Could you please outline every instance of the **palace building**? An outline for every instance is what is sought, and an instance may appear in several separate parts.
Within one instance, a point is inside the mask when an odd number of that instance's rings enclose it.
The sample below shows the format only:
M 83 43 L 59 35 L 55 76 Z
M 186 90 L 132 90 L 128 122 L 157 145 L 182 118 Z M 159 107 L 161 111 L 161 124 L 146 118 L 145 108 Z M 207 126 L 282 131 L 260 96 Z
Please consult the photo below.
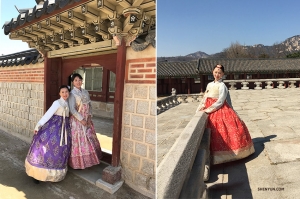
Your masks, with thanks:
M 212 73 L 214 66 L 221 63 L 225 68 L 225 75 L 223 79 L 229 88 L 229 84 L 225 81 L 230 80 L 235 80 L 276 79 L 280 79 L 284 78 L 288 80 L 290 78 L 300 78 L 300 59 L 224 59 L 208 58 L 202 59 L 202 58 L 196 61 L 180 62 L 158 62 L 157 71 L 157 89 L 158 95 L 170 95 L 171 89 L 175 88 L 178 94 L 187 94 L 204 92 L 207 84 L 214 80 Z M 254 81 L 249 81 L 249 88 L 251 89 L 255 88 Z M 241 81 L 237 81 L 237 89 L 242 87 Z M 266 86 L 266 82 L 262 81 L 262 87 Z M 289 83 L 285 82 L 285 87 Z M 299 79 L 296 83 L 299 84 Z M 274 87 L 277 86 L 275 82 Z
M 108 118 L 112 120 L 111 139 L 107 143 L 111 148 L 106 150 L 104 159 L 109 165 L 102 171 L 102 175 L 94 184 L 112 193 L 118 189 L 124 182 L 132 188 L 145 195 L 153 198 L 155 194 L 155 162 L 156 148 L 155 143 L 156 131 L 156 44 L 155 38 L 156 22 L 156 5 L 155 0 L 37 0 L 35 5 L 28 9 L 19 9 L 19 15 L 7 21 L 3 26 L 4 33 L 12 40 L 17 40 L 28 43 L 30 50 L 1 56 L 0 61 L 0 112 L 3 117 L 0 118 L 0 128 L 7 132 L 27 141 L 31 140 L 34 126 L 54 101 L 59 98 L 58 93 L 59 86 L 63 84 L 71 85 L 70 78 L 72 74 L 76 72 L 83 75 L 85 89 L 89 91 L 93 109 L 93 115 L 99 118 Z

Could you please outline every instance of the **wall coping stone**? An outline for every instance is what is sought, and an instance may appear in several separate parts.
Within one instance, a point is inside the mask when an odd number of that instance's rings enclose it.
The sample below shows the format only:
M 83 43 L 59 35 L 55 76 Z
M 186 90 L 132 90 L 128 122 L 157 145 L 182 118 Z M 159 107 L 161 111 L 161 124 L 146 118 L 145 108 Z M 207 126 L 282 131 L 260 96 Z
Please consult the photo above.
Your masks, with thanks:
M 157 172 L 157 176 L 160 176 L 157 180 L 157 198 L 178 198 L 182 189 L 184 183 L 187 175 L 192 166 L 194 161 L 205 129 L 208 116 L 205 112 L 197 112 L 182 132 L 167 154 L 158 167 Z

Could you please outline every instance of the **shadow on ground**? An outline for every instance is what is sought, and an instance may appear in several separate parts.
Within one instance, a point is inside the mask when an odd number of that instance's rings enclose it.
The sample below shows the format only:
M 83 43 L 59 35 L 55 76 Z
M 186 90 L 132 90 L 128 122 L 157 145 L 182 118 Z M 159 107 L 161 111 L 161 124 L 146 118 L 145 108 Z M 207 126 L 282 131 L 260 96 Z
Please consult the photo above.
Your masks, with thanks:
M 125 183 L 115 194 L 112 195 L 96 186 L 79 177 L 72 172 L 69 171 L 63 181 L 55 183 L 49 182 L 42 182 L 39 184 L 35 184 L 32 179 L 25 174 L 24 161 L 29 148 L 29 144 L 13 136 L 2 131 L 0 131 L 0 198 L 3 199 L 74 199 L 96 199 L 100 198 L 115 199 L 129 199 L 136 198 L 141 199 L 148 198 L 129 188 Z
M 263 152 L 265 147 L 263 143 L 269 142 L 271 139 L 276 137 L 276 135 L 271 135 L 266 137 L 260 137 L 252 139 L 254 144 L 255 153 L 246 158 L 232 162 L 217 165 L 213 165 L 211 168 L 210 178 L 208 182 L 206 182 L 208 186 L 208 199 L 220 199 L 225 197 L 223 196 L 231 196 L 232 199 L 253 199 L 252 191 L 250 187 L 248 174 L 247 172 L 246 163 L 251 161 L 255 159 Z

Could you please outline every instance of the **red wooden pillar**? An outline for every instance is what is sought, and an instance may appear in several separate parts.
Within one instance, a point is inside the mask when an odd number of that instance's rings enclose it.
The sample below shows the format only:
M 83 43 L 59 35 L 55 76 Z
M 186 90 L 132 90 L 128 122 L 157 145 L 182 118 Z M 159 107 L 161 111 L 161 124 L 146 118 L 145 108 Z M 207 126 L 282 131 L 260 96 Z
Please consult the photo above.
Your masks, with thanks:
M 200 85 L 201 83 L 200 93 L 206 92 L 205 91 L 205 83 L 204 76 L 202 73 L 200 76 Z
M 172 81 L 171 77 L 168 77 L 168 94 L 169 96 L 172 91 Z
M 191 83 L 190 79 L 191 80 L 190 78 L 186 78 L 187 83 L 188 87 L 188 94 L 191 94 L 191 88 L 190 81 Z
M 180 78 L 176 78 L 176 89 L 175 87 L 176 91 L 177 94 L 181 92 L 178 91 L 180 90 L 181 80 Z
M 109 73 L 110 73 L 108 69 L 107 71 L 107 69 L 103 67 L 103 72 L 102 87 L 102 93 L 104 94 L 105 102 L 108 102 L 109 95 L 108 91 L 109 93 Z
M 177 94 L 181 93 L 179 94 L 181 94 L 182 86 L 182 80 L 180 76 L 177 80 L 178 89 L 177 90 Z
M 177 93 L 180 94 L 182 94 L 182 89 L 183 85 L 182 78 L 181 76 L 179 80 L 178 78 L 178 88 L 179 88 Z
M 59 86 L 60 88 L 62 82 L 61 81 L 62 62 L 62 58 L 61 57 L 57 58 L 48 58 L 45 54 L 44 61 L 44 111 L 45 113 L 55 100 L 59 99 Z
M 122 119 L 122 111 L 123 103 L 124 81 L 125 77 L 126 57 L 126 42 L 122 41 L 120 47 L 119 45 L 117 51 L 116 72 L 116 82 L 115 89 L 116 87 L 114 102 L 114 120 L 113 133 L 112 154 L 112 166 L 115 167 L 119 166 L 120 160 L 120 147 L 121 141 Z

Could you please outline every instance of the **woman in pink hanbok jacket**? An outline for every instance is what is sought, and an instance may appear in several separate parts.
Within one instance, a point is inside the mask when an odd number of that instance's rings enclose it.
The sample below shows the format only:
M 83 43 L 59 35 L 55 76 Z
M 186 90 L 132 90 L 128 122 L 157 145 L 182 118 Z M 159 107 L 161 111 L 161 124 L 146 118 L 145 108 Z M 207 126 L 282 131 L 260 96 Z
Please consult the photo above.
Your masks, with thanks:
M 83 77 L 79 74 L 76 73 L 72 75 L 71 80 L 74 87 L 69 98 L 69 103 L 71 115 L 70 119 L 71 133 L 72 141 L 71 150 L 71 154 L 69 160 L 69 166 L 75 169 L 83 169 L 95 165 L 99 164 L 102 154 L 101 147 L 96 135 L 93 123 L 91 119 L 92 114 L 91 109 L 91 102 L 88 91 L 82 88 L 81 88 Z

